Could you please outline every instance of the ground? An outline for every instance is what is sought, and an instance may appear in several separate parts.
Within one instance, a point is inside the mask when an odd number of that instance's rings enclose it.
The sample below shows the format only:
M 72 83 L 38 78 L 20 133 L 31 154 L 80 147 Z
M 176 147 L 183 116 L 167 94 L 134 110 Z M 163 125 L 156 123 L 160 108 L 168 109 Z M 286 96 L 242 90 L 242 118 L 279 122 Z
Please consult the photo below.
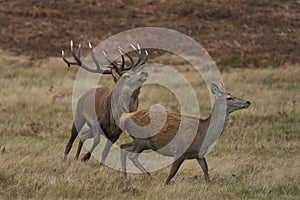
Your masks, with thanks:
M 126 180 L 122 179 L 122 172 L 103 166 L 99 167 L 98 161 L 93 157 L 88 163 L 73 160 L 76 151 L 77 141 L 70 154 L 67 161 L 63 163 L 63 154 L 70 132 L 72 117 L 71 105 L 73 84 L 76 73 L 76 68 L 67 68 L 60 58 L 53 58 L 40 61 L 37 67 L 35 62 L 25 57 L 13 57 L 1 51 L 0 58 L 0 77 L 2 88 L 0 96 L 1 121 L 0 126 L 0 199 L 38 199 L 42 197 L 49 199 L 181 199 L 299 199 L 300 193 L 300 138 L 298 125 L 300 120 L 299 71 L 299 65 L 294 65 L 276 68 L 252 69 L 226 69 L 222 73 L 227 89 L 234 95 L 249 100 L 252 104 L 249 109 L 236 112 L 232 115 L 230 123 L 213 150 L 207 157 L 211 179 L 210 188 L 206 184 L 201 170 L 196 161 L 186 161 L 177 174 L 167 187 L 163 183 L 168 173 L 170 166 L 152 173 L 152 177 L 136 174 L 129 174 Z M 156 102 L 162 103 L 167 110 L 178 111 L 177 103 L 173 95 L 163 88 L 147 86 L 141 90 L 140 103 L 140 109 Z M 188 78 L 195 89 L 200 100 L 204 117 L 210 112 L 210 102 L 207 89 L 204 84 L 194 77 L 193 70 L 182 72 Z M 113 85 L 112 78 L 107 78 L 104 82 L 108 87 Z M 117 145 L 129 139 L 128 136 L 122 135 Z

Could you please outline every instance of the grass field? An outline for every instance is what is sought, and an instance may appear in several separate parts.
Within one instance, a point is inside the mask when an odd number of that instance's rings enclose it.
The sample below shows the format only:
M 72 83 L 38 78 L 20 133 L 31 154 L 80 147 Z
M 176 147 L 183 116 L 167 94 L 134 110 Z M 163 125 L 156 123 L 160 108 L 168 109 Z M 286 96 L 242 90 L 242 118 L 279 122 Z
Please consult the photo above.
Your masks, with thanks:
M 54 58 L 36 62 L 29 60 L 25 57 L 12 57 L 0 51 L 0 81 L 1 85 L 0 102 L 1 115 L 0 120 L 0 199 L 145 199 L 300 199 L 300 66 L 285 66 L 277 68 L 251 69 L 227 69 L 222 74 L 226 86 L 232 94 L 250 100 L 252 104 L 249 109 L 234 113 L 231 118 L 231 122 L 213 150 L 207 157 L 212 186 L 208 187 L 205 183 L 202 171 L 196 162 L 192 161 L 185 162 L 177 174 L 167 187 L 163 183 L 169 171 L 169 167 L 152 173 L 152 177 L 136 174 L 130 174 L 126 180 L 122 179 L 121 172 L 105 167 L 99 167 L 98 161 L 93 158 L 87 163 L 78 162 L 73 159 L 76 144 L 73 148 L 67 161 L 63 163 L 63 152 L 69 136 L 72 119 L 72 112 L 71 105 L 73 84 L 76 73 L 76 68 L 67 68 L 60 58 Z M 162 95 L 162 88 L 144 87 L 140 97 L 141 107 L 145 107 L 149 102 L 159 102 L 165 105 L 168 109 L 176 111 L 178 106 L 172 95 Z M 198 98 L 202 100 L 206 115 L 211 107 L 207 89 L 204 84 L 193 80 L 193 71 L 186 71 L 184 75 L 191 78 L 192 85 L 198 90 Z M 107 85 L 112 85 L 112 81 L 108 79 Z M 122 136 L 122 140 L 127 138 Z

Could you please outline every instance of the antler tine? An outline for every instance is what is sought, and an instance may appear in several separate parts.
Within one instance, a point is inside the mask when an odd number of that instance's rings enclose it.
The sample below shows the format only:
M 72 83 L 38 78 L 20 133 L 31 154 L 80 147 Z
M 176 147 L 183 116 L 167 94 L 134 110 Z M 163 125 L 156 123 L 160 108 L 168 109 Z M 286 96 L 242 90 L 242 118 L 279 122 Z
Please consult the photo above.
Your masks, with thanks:
M 98 61 L 95 56 L 91 43 L 89 42 L 88 44 L 90 49 L 91 55 L 92 58 L 96 65 L 98 71 L 99 69 L 100 71 L 100 65 Z
M 130 44 L 130 45 L 134 51 L 138 53 L 137 49 L 136 48 L 133 44 Z
M 139 44 L 137 43 L 138 51 L 140 55 L 141 53 L 141 48 Z
M 136 63 L 135 67 L 137 67 L 145 64 L 148 59 L 149 55 L 147 50 L 144 50 L 145 54 L 145 56 L 141 56 L 143 55 L 142 52 L 141 48 L 139 44 L 137 44 L 137 45 L 139 52 L 139 59 Z
M 121 57 L 122 61 L 121 70 L 123 71 L 125 68 L 125 62 L 124 53 L 123 49 L 119 46 L 119 48 L 118 46 Z
M 142 65 L 145 64 L 148 59 L 149 55 L 147 50 L 145 50 L 145 55 L 146 55 L 144 59 L 140 64 Z
M 77 55 L 79 59 L 81 54 L 80 51 L 81 47 L 81 43 L 78 44 Z
M 67 58 L 65 56 L 64 50 L 62 50 L 62 57 L 64 61 L 68 66 L 69 67 L 72 65 L 77 65 L 78 63 L 74 61 L 71 61 L 67 60 Z
M 130 45 L 133 49 L 136 54 L 137 54 L 138 58 L 138 60 L 133 64 L 132 68 L 136 67 L 140 62 L 141 60 L 141 53 L 139 53 L 139 52 L 133 44 L 130 44 Z
M 82 62 L 78 56 L 76 55 L 73 44 L 73 42 L 71 39 L 70 44 L 71 53 L 75 60 L 78 64 L 80 67 L 82 64 Z
M 64 61 L 68 66 L 69 67 L 72 65 L 78 65 L 78 62 L 74 61 L 69 61 L 65 56 L 65 54 L 63 50 L 62 51 L 62 57 Z M 71 51 L 74 51 L 73 48 L 74 50 L 73 46 L 73 42 L 71 39 L 70 44 Z
M 73 42 L 71 39 L 70 44 L 71 53 L 75 61 L 69 61 L 65 56 L 65 54 L 63 50 L 62 51 L 62 57 L 64 61 L 69 67 L 72 65 L 76 65 L 83 68 L 84 69 L 88 71 L 93 73 L 110 74 L 112 73 L 110 69 L 101 69 L 98 61 L 97 61 L 93 51 L 92 48 L 91 44 L 89 44 L 89 46 L 91 50 L 91 55 L 97 67 L 97 69 L 94 69 L 89 67 L 83 63 L 82 62 L 80 59 L 80 54 L 81 44 L 78 45 L 78 49 L 76 53 L 75 52 L 73 44 Z
M 131 66 L 127 67 L 124 63 L 124 66 L 123 70 L 130 70 L 132 67 L 134 63 L 134 59 L 126 52 L 125 52 L 123 48 L 119 47 L 119 50 L 122 56 L 123 55 L 125 54 L 129 59 L 131 63 Z

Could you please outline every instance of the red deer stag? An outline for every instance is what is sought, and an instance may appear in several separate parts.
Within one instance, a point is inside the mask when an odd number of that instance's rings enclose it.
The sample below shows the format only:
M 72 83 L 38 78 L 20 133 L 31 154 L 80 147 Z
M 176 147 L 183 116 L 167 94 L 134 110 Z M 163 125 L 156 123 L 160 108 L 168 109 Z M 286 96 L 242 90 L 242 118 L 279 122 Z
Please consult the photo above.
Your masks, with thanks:
M 235 111 L 248 108 L 251 102 L 238 98 L 237 98 L 225 93 L 223 85 L 212 84 L 211 87 L 212 94 L 214 95 L 215 101 L 210 116 L 204 120 L 196 117 L 184 116 L 176 113 L 166 112 L 166 117 L 162 117 L 162 112 L 156 111 L 142 110 L 130 113 L 122 113 L 120 120 L 120 127 L 133 138 L 133 142 L 127 143 L 121 145 L 121 164 L 123 173 L 126 178 L 126 158 L 128 156 L 135 166 L 144 173 L 149 175 L 149 173 L 141 164 L 138 160 L 139 153 L 149 149 L 153 150 L 162 155 L 173 157 L 174 159 L 170 172 L 164 184 L 168 184 L 172 178 L 177 172 L 182 163 L 187 159 L 196 159 L 203 170 L 206 182 L 209 183 L 210 179 L 208 173 L 208 168 L 205 155 L 199 156 L 200 148 L 209 129 L 210 123 L 215 124 L 218 122 L 213 121 L 213 116 L 219 115 L 219 106 L 222 99 L 226 108 L 224 106 L 225 124 L 220 128 L 221 134 L 229 120 L 229 114 Z M 151 115 L 151 121 L 156 122 L 165 121 L 160 130 L 154 136 L 152 133 L 158 125 L 154 122 L 149 128 L 150 118 Z M 190 128 L 193 124 L 196 128 L 192 136 Z M 181 123 L 183 124 L 183 131 L 178 131 Z
M 72 127 L 71 136 L 66 146 L 64 157 L 65 161 L 77 136 L 86 122 L 89 127 L 88 130 L 82 133 L 82 137 L 79 143 L 75 159 L 78 160 L 83 144 L 86 139 L 94 137 L 94 142 L 88 153 L 83 156 L 82 161 L 86 161 L 90 158 L 91 154 L 100 141 L 100 132 L 108 138 L 102 154 L 101 163 L 104 163 L 112 144 L 116 142 L 122 132 L 114 123 L 110 121 L 110 113 L 111 113 L 109 104 L 111 95 L 113 90 L 110 88 L 102 87 L 104 88 L 95 88 L 88 91 L 79 98 L 74 121 Z M 72 65 L 76 65 L 92 73 L 107 74 L 112 74 L 115 83 L 127 72 L 130 70 L 137 71 L 138 68 L 143 68 L 144 65 L 148 58 L 148 54 L 145 50 L 145 56 L 143 56 L 139 44 L 136 49 L 132 44 L 131 46 L 138 57 L 136 61 L 126 52 L 122 48 L 118 47 L 121 54 L 122 62 L 121 67 L 119 67 L 114 63 L 109 60 L 104 52 L 104 56 L 112 67 L 103 69 L 101 68 L 99 63 L 95 56 L 93 49 L 89 42 L 89 47 L 91 52 L 91 56 L 96 66 L 96 69 L 90 67 L 84 64 L 80 59 L 80 49 L 81 45 L 79 45 L 76 53 L 72 42 L 70 42 L 71 53 L 75 61 L 68 61 L 62 50 L 62 58 L 69 67 Z M 138 102 L 139 88 L 131 98 L 130 109 L 132 112 L 138 109 Z M 132 65 L 126 67 L 124 55 L 128 57 Z M 103 118 L 103 126 L 102 131 L 99 125 Z M 91 106 L 91 102 L 95 102 Z M 96 111 L 96 117 L 94 116 Z M 105 119 L 102 117 L 105 116 Z

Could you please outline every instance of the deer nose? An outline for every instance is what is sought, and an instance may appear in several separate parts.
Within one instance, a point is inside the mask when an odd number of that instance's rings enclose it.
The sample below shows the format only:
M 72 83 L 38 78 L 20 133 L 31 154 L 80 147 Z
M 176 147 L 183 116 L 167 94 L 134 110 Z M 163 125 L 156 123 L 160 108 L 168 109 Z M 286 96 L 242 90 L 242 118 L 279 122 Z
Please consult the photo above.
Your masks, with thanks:
M 147 77 L 148 77 L 148 72 L 142 71 L 141 74 L 142 76 Z
M 251 102 L 249 101 L 245 102 L 249 105 L 251 105 Z

